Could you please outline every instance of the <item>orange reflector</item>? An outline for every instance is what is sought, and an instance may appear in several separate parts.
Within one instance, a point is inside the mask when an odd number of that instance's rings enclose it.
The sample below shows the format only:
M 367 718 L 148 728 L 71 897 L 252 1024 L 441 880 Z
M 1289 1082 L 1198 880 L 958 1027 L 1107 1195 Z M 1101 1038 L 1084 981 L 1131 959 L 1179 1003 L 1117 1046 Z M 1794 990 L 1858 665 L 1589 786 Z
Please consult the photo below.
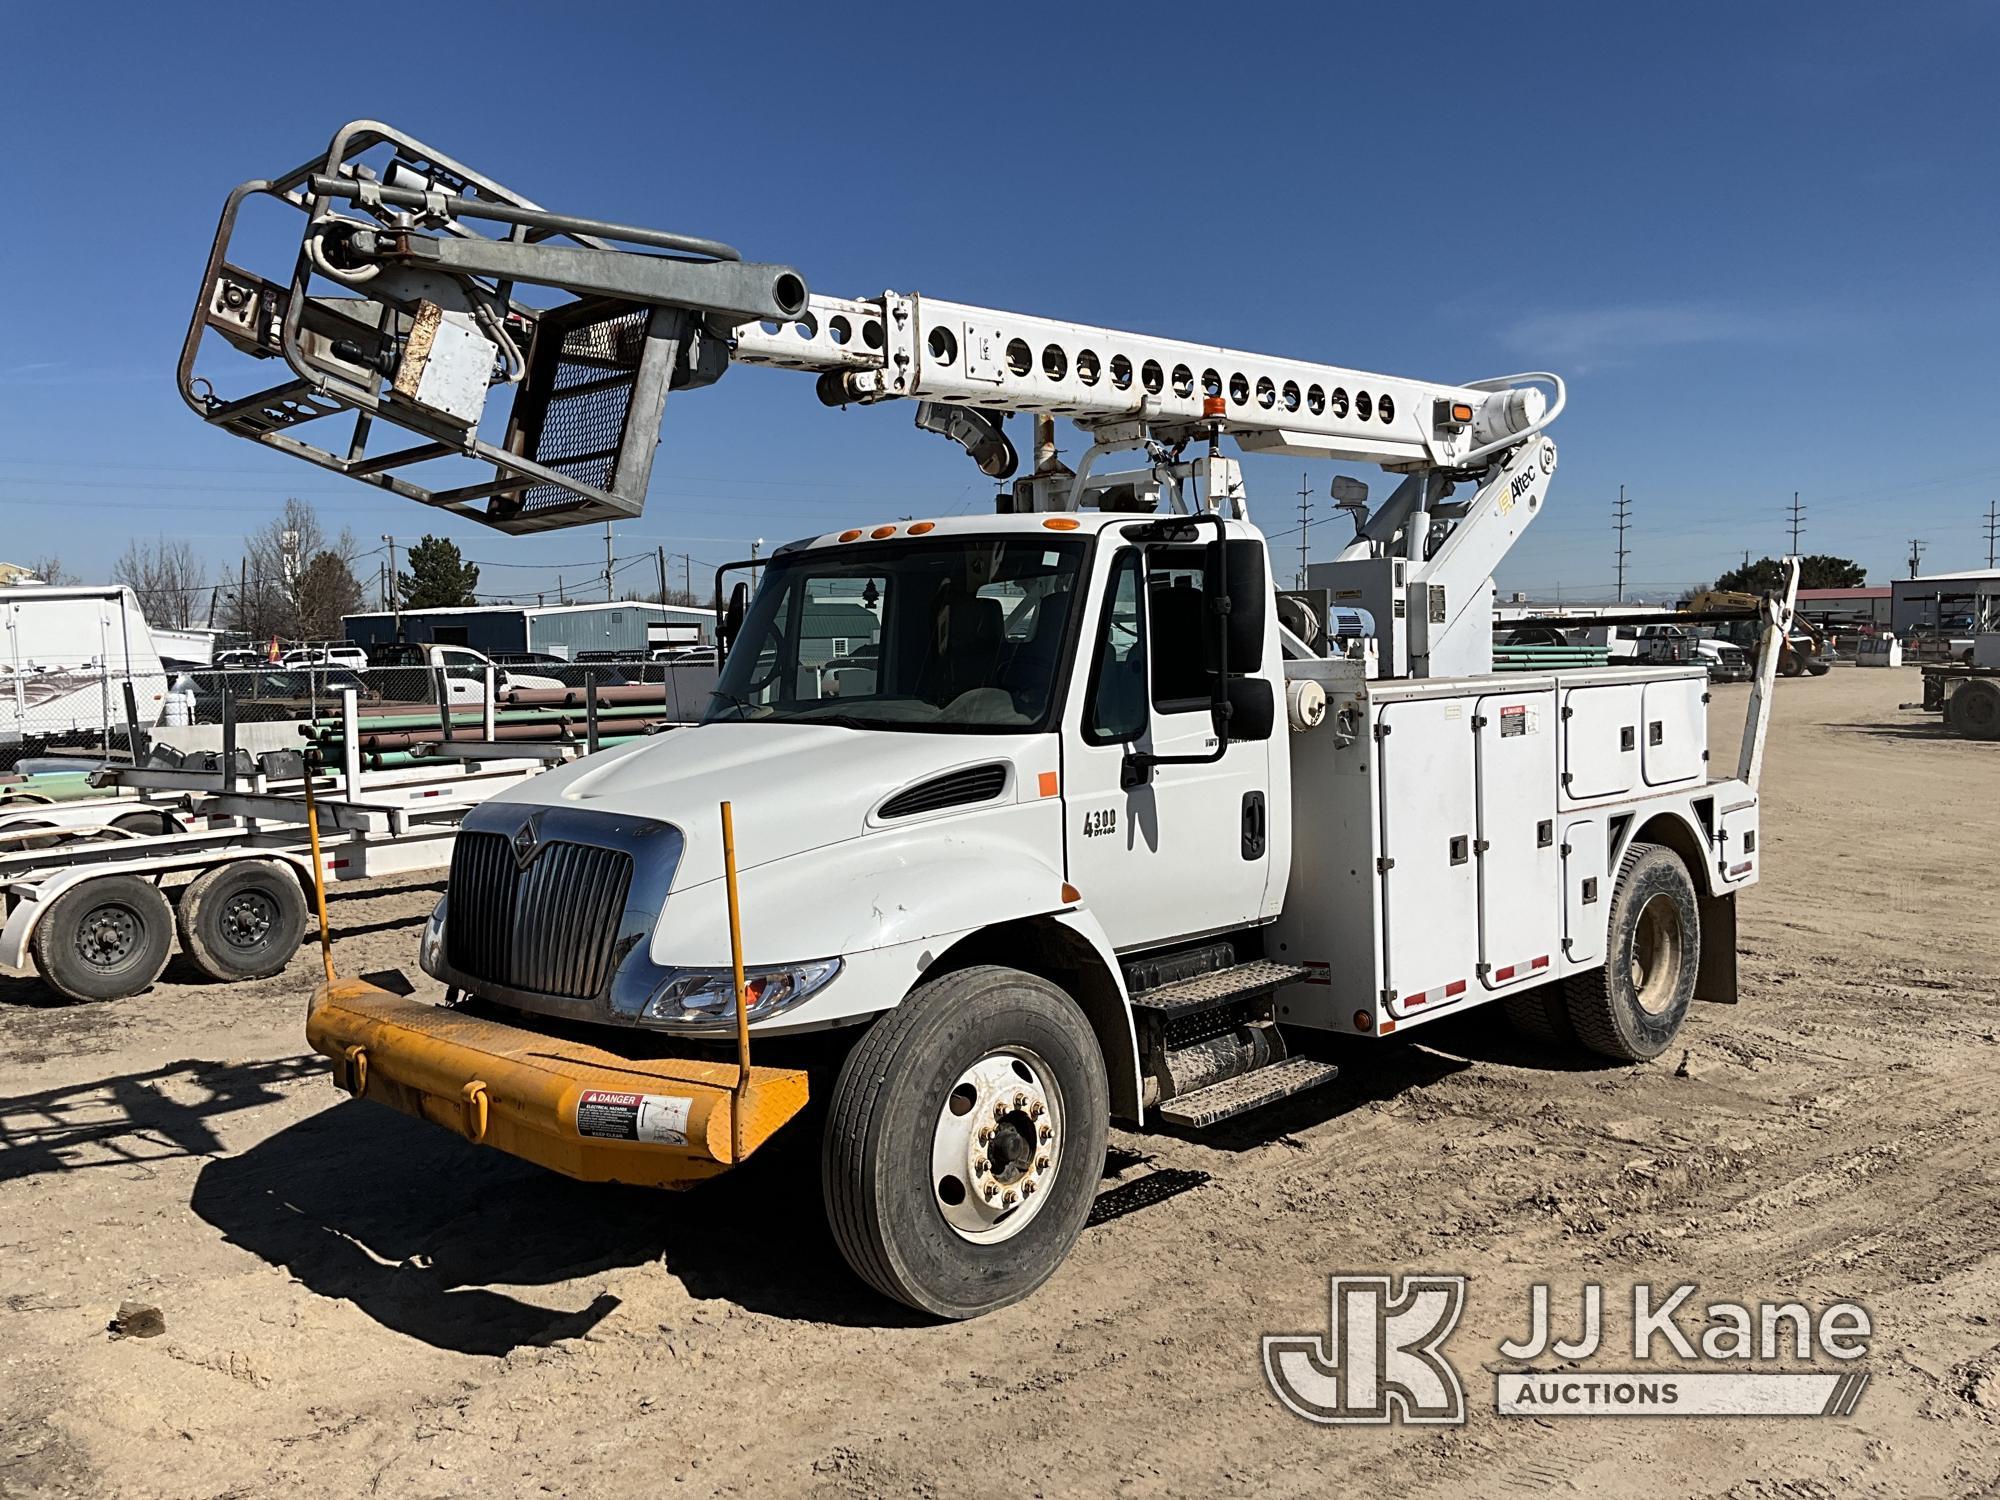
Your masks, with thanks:
M 1081 901 L 1081 893 L 1072 885 L 1064 883 L 1061 888 L 1061 897 L 1066 904 L 1074 904 Z
M 1396 1022 L 1393 1020 L 1385 1019 L 1381 1024 L 1378 1030 L 1378 1035 L 1393 1032 L 1396 1028 Z
M 1451 409 L 1452 419 L 1456 422 L 1471 422 L 1473 413 L 1470 404 L 1459 403 L 1453 405 Z
M 1073 517 L 1061 516 L 1046 518 L 1043 524 L 1047 529 L 1068 531 L 1078 529 L 1080 522 Z
M 1054 771 L 1044 771 L 1039 774 L 1039 795 L 1043 798 L 1053 797 L 1059 794 L 1059 780 L 1058 773 Z
M 838 541 L 844 543 L 858 539 L 863 533 L 857 529 L 849 529 L 839 534 Z
M 1224 398 L 1219 396 L 1205 396 L 1203 403 L 1203 418 L 1219 418 L 1225 415 L 1226 405 Z
M 883 525 L 875 528 L 868 534 L 873 539 L 884 539 L 894 535 L 896 530 L 894 525 Z
M 935 523 L 928 521 L 923 521 L 912 524 L 907 530 L 909 535 L 921 535 L 926 534 L 933 530 Z
M 1365 1032 L 1373 1030 L 1374 1020 L 1372 1014 L 1365 1010 L 1357 1010 L 1352 1018 L 1356 1029 Z

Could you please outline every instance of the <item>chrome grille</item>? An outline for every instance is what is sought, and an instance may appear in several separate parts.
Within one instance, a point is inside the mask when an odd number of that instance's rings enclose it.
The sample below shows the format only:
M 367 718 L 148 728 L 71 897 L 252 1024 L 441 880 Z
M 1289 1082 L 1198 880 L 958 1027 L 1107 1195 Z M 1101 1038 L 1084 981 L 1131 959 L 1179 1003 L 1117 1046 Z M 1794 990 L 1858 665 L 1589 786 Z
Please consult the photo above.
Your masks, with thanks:
M 574 999 L 588 999 L 600 994 L 610 973 L 632 870 L 631 856 L 623 850 L 562 841 L 544 843 L 524 869 L 518 864 L 510 839 L 493 832 L 460 831 L 453 851 L 445 943 L 451 967 L 463 975 L 513 989 Z

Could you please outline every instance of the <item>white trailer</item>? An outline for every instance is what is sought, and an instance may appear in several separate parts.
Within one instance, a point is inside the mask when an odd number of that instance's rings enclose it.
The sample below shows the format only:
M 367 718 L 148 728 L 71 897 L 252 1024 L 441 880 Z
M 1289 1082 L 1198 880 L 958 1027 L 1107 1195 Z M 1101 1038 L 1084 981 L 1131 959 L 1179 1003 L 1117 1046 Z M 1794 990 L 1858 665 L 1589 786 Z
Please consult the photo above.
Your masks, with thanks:
M 100 772 L 113 795 L 0 815 L 0 973 L 37 973 L 56 994 L 74 1001 L 119 999 L 141 992 L 160 977 L 176 942 L 198 970 L 219 982 L 267 977 L 284 969 L 305 935 L 314 873 L 304 780 L 143 766 Z M 461 739 L 438 745 L 436 762 L 379 771 L 361 770 L 353 692 L 344 695 L 346 740 L 339 774 L 314 773 L 313 802 L 320 833 L 320 879 L 331 882 L 387 877 L 446 866 L 464 813 L 570 754 L 568 748 Z
M 745 265 L 715 243 L 550 214 L 415 141 L 363 121 L 296 174 L 239 188 L 224 217 L 181 369 L 191 405 L 215 426 L 515 531 L 598 519 L 632 502 L 624 470 L 565 470 L 535 434 L 566 379 L 552 349 L 606 375 L 623 349 L 633 411 L 618 451 L 650 453 L 667 388 L 707 384 L 738 362 L 808 371 L 828 403 L 915 399 L 919 426 L 958 440 L 991 477 L 1013 473 L 1006 414 L 1034 414 L 1037 462 L 983 517 L 869 518 L 779 547 L 721 612 L 728 656 L 703 724 L 566 765 L 470 811 L 418 956 L 454 1002 L 434 1007 L 347 980 L 314 995 L 307 1030 L 343 1087 L 575 1177 L 681 1187 L 730 1168 L 824 1094 L 823 1190 L 836 1241 L 855 1271 L 885 1294 L 940 1317 L 971 1317 L 1029 1294 L 1076 1241 L 1096 1191 L 1109 1120 L 1197 1131 L 1333 1078 L 1316 1036 L 1385 1037 L 1496 1001 L 1529 1034 L 1643 1061 L 1672 1043 L 1695 997 L 1735 998 L 1734 898 L 1759 876 L 1757 773 L 1787 599 L 1770 602 L 1755 690 L 1735 764 L 1711 767 L 1700 666 L 1493 674 L 1492 572 L 1545 505 L 1564 385 L 1548 373 L 1434 383 L 904 295 L 821 298 L 790 268 Z M 1281 613 L 1230 440 L 1241 450 L 1381 465 L 1398 482 L 1378 506 L 1349 484 L 1358 536 L 1310 581 L 1375 621 L 1375 666 L 1322 654 L 1326 623 Z M 437 437 L 447 417 L 493 479 L 447 492 L 384 476 L 390 462 L 258 423 L 188 378 L 208 328 L 245 353 L 284 360 L 321 406 Z M 400 331 L 434 318 L 444 282 L 478 344 L 466 367 L 521 385 L 505 445 L 474 438 L 487 385 L 425 405 Z M 237 208 L 260 194 L 306 213 L 305 245 L 291 286 L 250 276 L 224 258 Z M 860 597 L 876 620 L 870 670 L 827 690 L 817 605 Z M 580 299 L 544 314 L 506 299 L 511 279 L 561 287 Z M 1087 434 L 1075 474 L 1053 460 L 1056 416 Z M 340 298 L 347 353 L 325 355 L 314 321 Z
M 167 683 L 159 652 L 134 593 L 125 586 L 61 586 L 22 584 L 0 590 L 0 623 L 6 633 L 0 644 L 0 745 L 46 744 L 87 735 L 100 744 L 127 719 L 122 686 L 131 683 L 141 724 L 156 724 L 164 706 Z

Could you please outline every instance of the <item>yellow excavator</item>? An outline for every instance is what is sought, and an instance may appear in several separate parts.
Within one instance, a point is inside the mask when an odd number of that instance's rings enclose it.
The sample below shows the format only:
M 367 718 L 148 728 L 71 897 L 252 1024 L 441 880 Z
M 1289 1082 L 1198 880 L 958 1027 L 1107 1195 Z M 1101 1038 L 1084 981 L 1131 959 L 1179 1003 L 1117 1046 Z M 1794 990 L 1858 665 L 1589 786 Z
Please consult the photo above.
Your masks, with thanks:
M 1711 589 L 1695 594 L 1680 607 L 1686 615 L 1746 611 L 1744 619 L 1727 621 L 1718 627 L 1724 637 L 1754 654 L 1762 627 L 1760 622 L 1764 601 L 1762 595 L 1746 592 Z M 1824 633 L 1816 624 L 1795 613 L 1792 626 L 1783 640 L 1778 666 L 1781 676 L 1825 675 L 1830 666 Z

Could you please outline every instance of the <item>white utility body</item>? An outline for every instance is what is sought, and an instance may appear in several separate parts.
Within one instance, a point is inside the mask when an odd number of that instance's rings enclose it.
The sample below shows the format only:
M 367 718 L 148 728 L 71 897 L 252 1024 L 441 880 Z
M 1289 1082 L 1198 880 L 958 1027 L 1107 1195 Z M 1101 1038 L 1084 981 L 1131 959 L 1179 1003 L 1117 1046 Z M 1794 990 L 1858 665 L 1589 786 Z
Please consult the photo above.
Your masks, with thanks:
M 849 1263 L 881 1291 L 941 1316 L 969 1316 L 1026 1295 L 1060 1262 L 1090 1210 L 1109 1117 L 1197 1130 L 1330 1079 L 1333 1063 L 1297 1047 L 1312 1032 L 1381 1037 L 1498 999 L 1526 1032 L 1638 1060 L 1669 1045 L 1694 995 L 1735 998 L 1734 896 L 1758 877 L 1756 776 L 1785 600 L 1773 602 L 1740 753 L 1712 775 L 1700 665 L 1493 674 L 1493 571 L 1545 506 L 1564 385 L 1545 372 L 1439 384 L 900 294 L 822 298 L 790 267 L 743 264 L 728 247 L 551 214 L 381 125 L 347 126 L 324 159 L 231 198 L 182 366 L 190 404 L 213 424 L 382 485 L 389 463 L 254 423 L 186 377 L 207 328 L 244 353 L 285 360 L 317 409 L 406 428 L 494 468 L 482 485 L 394 490 L 522 532 L 632 509 L 630 454 L 649 450 L 668 388 L 707 384 L 738 362 L 810 372 L 827 404 L 916 400 L 918 426 L 954 439 L 996 480 L 1015 470 L 1007 414 L 1035 418 L 1034 466 L 983 517 L 870 518 L 777 549 L 720 610 L 729 652 L 705 723 L 566 765 L 471 810 L 420 957 L 456 1000 L 433 1008 L 348 985 L 321 992 L 308 1031 L 347 1087 L 578 1176 L 679 1185 L 723 1169 L 823 1090 L 827 1211 Z M 1363 485 L 1335 481 L 1356 537 L 1282 600 L 1228 440 L 1239 450 L 1380 465 L 1397 484 L 1372 510 Z M 625 370 L 635 419 L 589 470 L 547 445 L 538 416 L 590 357 L 600 386 Z M 222 259 L 237 208 L 251 192 L 282 198 L 310 222 L 289 290 Z M 448 288 L 484 386 L 426 406 L 421 332 Z M 1372 616 L 1372 652 L 1323 654 L 1334 608 Z M 573 291 L 579 300 L 546 314 L 509 300 L 510 277 Z M 707 1070 L 749 1001 L 734 1097 Z M 518 384 L 505 442 L 479 436 L 487 394 Z M 314 320 L 346 298 L 346 352 L 328 356 Z M 1055 418 L 1089 439 L 1074 473 L 1054 458 Z M 717 804 L 734 807 L 734 867 Z M 745 976 L 731 969 L 738 906 Z

